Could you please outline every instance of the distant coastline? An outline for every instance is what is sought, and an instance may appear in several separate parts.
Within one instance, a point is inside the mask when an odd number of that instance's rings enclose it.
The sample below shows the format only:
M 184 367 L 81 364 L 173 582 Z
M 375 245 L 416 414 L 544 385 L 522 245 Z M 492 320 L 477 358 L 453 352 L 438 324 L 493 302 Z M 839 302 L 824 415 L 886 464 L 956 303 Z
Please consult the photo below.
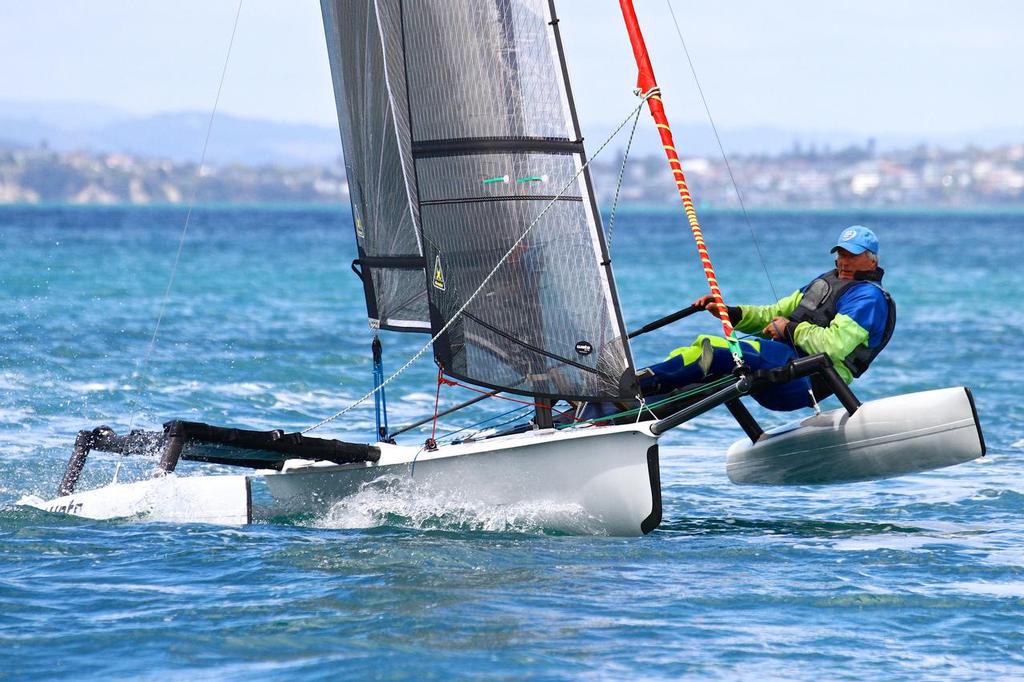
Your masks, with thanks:
M 1002 216 L 1015 217 L 1024 215 L 1024 202 L 1017 204 L 932 207 L 926 206 L 867 207 L 860 206 L 810 207 L 749 207 L 746 213 L 753 217 L 773 217 L 791 215 L 841 216 L 860 215 L 866 219 L 877 216 L 881 217 L 972 216 Z M 193 210 L 214 213 L 220 212 L 259 211 L 303 214 L 316 213 L 340 213 L 346 220 L 352 215 L 349 204 L 284 202 L 210 202 L 194 204 Z M 154 203 L 146 204 L 117 203 L 111 204 L 77 204 L 66 202 L 49 202 L 45 203 L 0 203 L 0 212 L 35 211 L 181 211 L 183 216 L 187 206 L 183 204 Z M 685 224 L 685 217 L 680 207 L 670 204 L 620 203 L 618 214 L 632 216 L 678 216 Z M 742 208 L 699 206 L 698 211 L 701 218 L 742 215 Z M 607 220 L 610 207 L 606 205 L 601 207 L 603 219 Z
M 738 155 L 729 159 L 743 200 L 741 204 L 722 158 L 705 157 L 684 159 L 684 171 L 701 210 L 762 210 L 1000 210 L 1024 207 L 1024 144 L 954 150 L 922 146 L 878 154 L 870 142 L 836 151 L 798 148 L 779 155 Z M 228 164 L 204 166 L 201 174 L 196 164 L 117 153 L 55 151 L 41 145 L 33 148 L 0 148 L 0 205 L 162 205 L 304 205 L 349 206 L 348 184 L 340 164 L 293 166 Z M 622 205 L 655 209 L 673 206 L 679 200 L 661 157 L 630 157 L 619 200 Z M 596 159 L 591 166 L 599 203 L 606 208 L 612 205 L 621 164 L 621 152 Z

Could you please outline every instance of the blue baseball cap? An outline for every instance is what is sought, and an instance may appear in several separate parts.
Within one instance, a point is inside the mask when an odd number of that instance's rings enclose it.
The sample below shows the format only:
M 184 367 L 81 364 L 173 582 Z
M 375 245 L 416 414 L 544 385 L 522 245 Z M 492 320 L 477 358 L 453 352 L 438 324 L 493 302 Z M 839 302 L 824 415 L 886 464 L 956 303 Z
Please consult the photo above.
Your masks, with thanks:
M 879 246 L 878 240 L 873 231 L 868 228 L 861 225 L 854 225 L 847 228 L 841 232 L 836 244 L 831 250 L 833 254 L 840 248 L 844 249 L 852 254 L 857 255 L 869 251 L 877 255 Z

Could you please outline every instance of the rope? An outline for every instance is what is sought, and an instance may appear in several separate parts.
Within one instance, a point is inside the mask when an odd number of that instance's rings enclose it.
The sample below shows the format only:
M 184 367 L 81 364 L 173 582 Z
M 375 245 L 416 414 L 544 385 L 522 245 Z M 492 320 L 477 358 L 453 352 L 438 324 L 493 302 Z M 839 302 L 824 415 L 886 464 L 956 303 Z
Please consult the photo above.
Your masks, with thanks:
M 645 410 L 653 417 L 651 418 L 657 419 L 657 416 L 647 404 L 645 398 L 641 394 L 638 398 L 640 405 L 639 409 L 636 416 L 636 423 L 639 423 L 641 421 L 643 412 Z
M 715 273 L 688 186 L 676 148 L 670 126 L 666 117 L 659 87 L 654 83 L 643 96 L 649 103 L 651 114 L 655 121 L 670 168 L 674 176 L 678 190 L 710 291 L 717 306 L 724 334 L 736 365 L 742 366 L 742 351 L 735 337 L 734 331 Z M 653 74 L 649 75 L 653 84 Z
M 747 225 L 758 257 L 775 300 L 779 299 L 759 244 L 753 224 L 749 216 L 740 190 L 713 117 L 707 100 L 705 96 L 692 59 L 685 42 L 670 0 L 665 0 L 681 44 L 685 54 L 699 94 L 706 112 L 710 124 L 733 187 L 740 205 L 742 214 Z
M 518 403 L 522 405 L 537 408 L 547 408 L 551 406 L 531 401 L 523 400 L 486 391 L 473 386 L 461 383 L 444 377 L 441 382 L 447 385 L 462 388 L 494 398 L 501 400 Z M 561 416 L 569 413 L 572 410 L 556 410 L 550 408 Z
M 213 106 L 209 117 L 196 176 L 196 181 L 192 189 L 184 222 L 168 282 L 163 295 L 154 327 L 145 355 L 137 366 L 134 374 L 139 380 L 143 377 L 154 350 L 162 322 L 173 287 L 183 250 L 197 196 L 198 188 L 202 175 L 213 125 L 219 105 L 244 0 L 239 0 Z M 128 432 L 132 430 L 139 403 L 134 398 L 128 424 Z M 116 483 L 123 459 L 123 454 L 116 466 L 112 482 Z
M 492 415 L 475 423 L 468 425 L 454 431 L 448 432 L 440 436 L 439 440 L 446 440 L 464 431 L 476 428 L 494 420 L 503 418 L 509 415 L 516 414 L 512 418 L 506 421 L 488 426 L 487 429 L 498 428 L 519 420 L 528 414 L 527 408 L 522 406 L 517 406 L 505 412 L 496 415 Z M 480 429 L 466 438 L 472 438 L 484 429 Z
M 649 56 L 631 0 L 619 0 L 638 70 L 636 94 L 646 93 L 648 106 L 657 128 L 671 171 L 674 175 L 677 187 L 712 297 L 717 307 L 719 318 L 733 358 L 737 366 L 742 366 L 742 350 L 735 338 L 731 321 L 721 293 L 682 167 Z
M 232 49 L 237 31 L 243 0 L 239 0 L 231 35 L 220 78 L 212 110 L 208 122 L 197 172 L 196 182 L 193 186 L 182 231 L 179 240 L 169 279 L 164 292 L 153 331 L 145 355 L 136 371 L 136 375 L 141 375 L 151 358 L 162 322 L 175 280 L 187 234 L 189 229 L 198 189 L 199 181 L 202 175 L 213 125 L 221 96 Z M 135 415 L 133 410 L 129 423 L 129 431 Z
M 411 366 L 455 323 L 469 306 L 484 289 L 501 267 L 517 250 L 536 225 L 584 172 L 593 161 L 621 131 L 634 115 L 655 92 L 644 94 L 640 103 L 615 129 L 596 151 L 562 187 L 511 246 L 474 291 L 443 326 L 403 365 L 379 385 L 340 411 L 301 431 L 304 434 L 319 428 L 339 418 L 367 400 L 406 371 Z
M 735 377 L 728 375 L 714 381 L 703 384 L 696 388 L 649 404 L 643 403 L 640 407 L 586 420 L 579 420 L 574 424 L 556 425 L 555 429 L 563 429 L 576 426 L 605 422 L 617 418 L 634 416 L 647 409 L 653 416 L 653 409 L 659 407 L 670 404 L 703 392 L 710 388 L 715 388 L 735 382 Z
M 436 446 L 436 442 L 435 440 L 438 416 L 439 398 L 441 387 L 445 382 L 443 374 L 443 368 L 439 363 L 438 368 L 437 386 L 436 388 L 434 409 L 432 423 L 432 429 L 431 436 L 427 442 L 427 447 L 432 448 Z
M 814 411 L 816 416 L 821 414 L 821 409 L 819 404 L 814 394 L 813 389 L 807 389 L 810 396 Z

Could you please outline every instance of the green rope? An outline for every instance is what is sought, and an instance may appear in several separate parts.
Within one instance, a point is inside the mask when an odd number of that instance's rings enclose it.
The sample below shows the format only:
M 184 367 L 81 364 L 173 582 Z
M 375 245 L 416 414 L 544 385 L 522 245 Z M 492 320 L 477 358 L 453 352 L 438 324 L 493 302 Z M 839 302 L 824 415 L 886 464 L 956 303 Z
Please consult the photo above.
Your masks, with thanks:
M 726 376 L 686 392 L 668 397 L 640 407 L 587 420 L 574 422 L 570 424 L 556 426 L 557 430 L 593 423 L 606 421 L 622 417 L 634 416 L 644 411 L 670 404 L 703 392 L 710 388 L 715 388 L 735 382 L 735 376 Z

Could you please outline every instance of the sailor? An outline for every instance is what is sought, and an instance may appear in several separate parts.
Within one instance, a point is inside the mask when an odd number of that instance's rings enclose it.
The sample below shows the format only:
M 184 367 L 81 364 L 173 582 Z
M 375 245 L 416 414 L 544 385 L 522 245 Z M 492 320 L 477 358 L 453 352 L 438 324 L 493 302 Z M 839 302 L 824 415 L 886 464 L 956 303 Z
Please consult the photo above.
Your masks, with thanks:
M 880 285 L 884 271 L 878 265 L 878 238 L 867 226 L 855 225 L 842 231 L 831 252 L 835 254 L 835 269 L 821 275 L 805 286 L 771 305 L 761 306 L 742 305 L 728 307 L 729 318 L 737 331 L 757 335 L 740 340 L 743 362 L 753 371 L 783 366 L 793 358 L 823 353 L 827 354 L 840 376 L 848 383 L 862 374 L 888 342 L 895 324 L 895 306 L 891 297 Z M 637 372 L 645 395 L 668 393 L 673 389 L 730 374 L 735 365 L 725 337 L 701 335 L 692 345 L 674 349 L 666 360 Z M 785 411 L 808 407 L 830 394 L 824 385 L 809 378 L 803 378 L 755 392 L 752 397 L 768 409 Z M 718 317 L 718 308 L 710 294 L 693 303 Z

